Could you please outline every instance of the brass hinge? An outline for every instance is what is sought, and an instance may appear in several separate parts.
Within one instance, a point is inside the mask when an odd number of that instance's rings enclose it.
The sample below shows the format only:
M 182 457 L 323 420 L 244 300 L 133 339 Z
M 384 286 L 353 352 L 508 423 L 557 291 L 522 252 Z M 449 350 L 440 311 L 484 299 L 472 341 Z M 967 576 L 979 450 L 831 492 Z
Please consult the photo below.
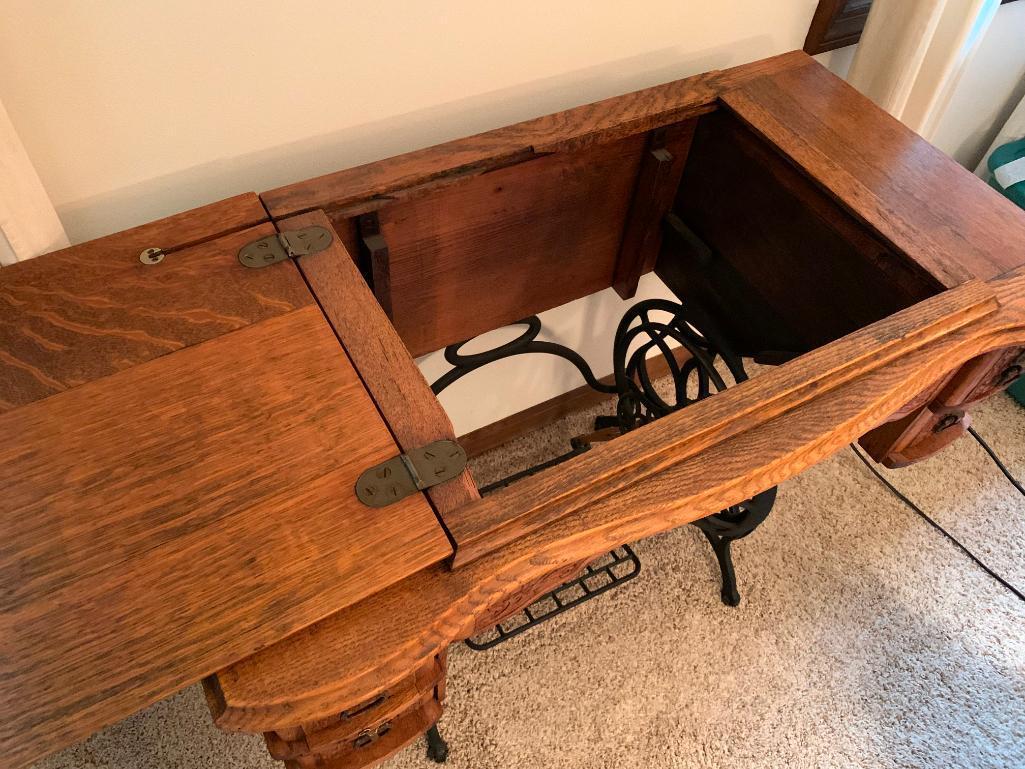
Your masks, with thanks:
M 333 237 L 330 230 L 322 226 L 311 226 L 303 228 L 276 233 L 246 244 L 238 253 L 239 262 L 248 268 L 262 268 L 292 258 L 317 253 L 324 250 L 331 244 Z
M 392 458 L 363 472 L 357 481 L 356 488 L 357 498 L 366 505 L 374 507 L 385 507 L 423 489 L 429 488 L 454 478 L 461 474 L 466 466 L 466 454 L 464 449 L 453 440 L 440 440 Z

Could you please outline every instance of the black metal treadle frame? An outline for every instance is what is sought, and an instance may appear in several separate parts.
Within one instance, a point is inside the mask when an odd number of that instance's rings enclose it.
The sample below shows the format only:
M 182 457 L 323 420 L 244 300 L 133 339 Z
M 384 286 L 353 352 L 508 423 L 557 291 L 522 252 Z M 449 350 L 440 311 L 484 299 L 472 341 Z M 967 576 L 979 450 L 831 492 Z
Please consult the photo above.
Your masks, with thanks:
M 469 354 L 460 352 L 469 340 L 448 346 L 443 354 L 452 367 L 431 385 L 436 396 L 459 379 L 490 363 L 517 355 L 535 353 L 555 355 L 572 363 L 592 390 L 618 396 L 616 416 L 596 418 L 595 429 L 618 428 L 621 435 L 728 388 L 727 382 L 715 365 L 720 360 L 736 384 L 748 379 L 742 360 L 698 304 L 684 304 L 664 299 L 652 299 L 638 302 L 627 310 L 616 329 L 613 348 L 614 384 L 601 383 L 582 356 L 561 344 L 537 340 L 543 325 L 536 315 L 516 322 L 526 327 L 522 335 L 493 349 Z M 746 501 L 694 522 L 711 544 L 721 570 L 723 604 L 737 606 L 740 600 L 731 553 L 731 543 L 752 533 L 770 513 L 777 494 L 774 487 Z M 562 605 L 554 596 L 581 583 L 594 573 L 586 572 L 541 599 L 555 601 L 557 610 L 538 615 L 526 612 L 527 621 L 510 630 L 495 628 L 496 638 L 485 642 L 467 641 L 471 648 L 487 649 L 622 583 L 630 577 L 614 581 L 601 590 L 586 590 L 582 598 Z M 481 489 L 483 495 L 555 466 L 589 449 L 588 436 L 574 438 L 572 451 L 508 477 Z M 668 401 L 657 392 L 649 370 L 652 350 L 664 359 L 673 381 L 673 397 Z M 686 350 L 690 357 L 681 364 L 676 360 L 670 340 Z M 635 553 L 624 545 L 627 560 L 640 567 Z
M 519 337 L 490 350 L 469 354 L 459 352 L 469 340 L 445 347 L 444 357 L 453 367 L 430 386 L 435 394 L 484 365 L 512 356 L 531 353 L 555 355 L 573 363 L 592 390 L 618 396 L 616 416 L 596 419 L 595 430 L 615 428 L 624 434 L 728 387 L 715 363 L 721 359 L 736 384 L 748 379 L 741 359 L 717 330 L 710 317 L 696 305 L 687 306 L 670 300 L 654 299 L 636 303 L 625 313 L 617 329 L 613 349 L 614 385 L 602 383 L 579 353 L 557 343 L 536 341 L 543 325 L 536 315 L 517 322 L 527 327 Z M 543 596 L 510 619 L 505 620 L 486 633 L 464 641 L 475 651 L 487 650 L 632 579 L 640 573 L 640 559 L 626 543 L 587 565 L 582 574 Z M 736 607 L 740 601 L 731 552 L 731 543 L 752 533 L 771 511 L 777 494 L 775 486 L 746 501 L 694 522 L 711 544 L 721 571 L 723 604 Z M 482 496 L 566 461 L 590 449 L 595 436 L 574 437 L 569 452 L 481 488 Z M 655 349 L 667 363 L 674 385 L 671 403 L 657 393 L 650 375 L 648 353 Z M 450 752 L 435 723 L 426 734 L 427 757 L 442 764 Z M 682 365 L 677 362 L 668 339 L 686 349 L 691 355 Z M 669 321 L 652 319 L 654 312 L 671 317 Z

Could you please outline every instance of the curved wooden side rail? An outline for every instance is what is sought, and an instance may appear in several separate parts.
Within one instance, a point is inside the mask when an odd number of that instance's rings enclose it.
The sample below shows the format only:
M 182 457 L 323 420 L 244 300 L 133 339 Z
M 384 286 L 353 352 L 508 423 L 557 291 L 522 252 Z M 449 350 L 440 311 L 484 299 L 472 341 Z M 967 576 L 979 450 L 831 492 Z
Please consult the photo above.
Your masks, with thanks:
M 461 535 L 489 515 L 502 521 L 489 540 L 464 538 L 463 568 L 437 564 L 207 679 L 207 689 L 216 724 L 228 730 L 261 731 L 319 718 L 347 703 L 364 701 L 387 689 L 450 644 L 476 632 L 480 619 L 518 608 L 535 597 L 537 582 L 554 571 L 622 544 L 691 522 L 781 482 L 842 449 L 965 362 L 985 352 L 1025 342 L 1025 272 L 1020 271 L 989 283 L 972 282 L 925 301 L 721 394 L 676 413 L 549 471 L 460 509 Z

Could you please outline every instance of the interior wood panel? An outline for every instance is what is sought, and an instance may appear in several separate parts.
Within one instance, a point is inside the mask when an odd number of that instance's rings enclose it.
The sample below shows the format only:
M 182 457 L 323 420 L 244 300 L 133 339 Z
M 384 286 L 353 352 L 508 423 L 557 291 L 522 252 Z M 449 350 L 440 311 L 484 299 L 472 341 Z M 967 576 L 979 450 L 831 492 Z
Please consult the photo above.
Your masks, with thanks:
M 995 278 L 1025 263 L 1025 212 L 827 70 L 809 59 L 805 66 L 790 68 L 771 77 L 760 77 L 722 95 L 721 101 L 759 134 L 771 142 L 845 208 L 947 288 L 958 285 L 973 277 L 986 280 Z
M 940 291 L 944 287 L 929 274 L 908 263 L 731 114 L 720 112 L 701 118 L 673 210 L 698 239 L 699 244 L 671 233 L 665 237 L 657 272 L 682 298 L 700 301 L 719 321 L 741 351 L 748 355 L 777 350 L 791 354 L 807 352 Z
M 413 356 L 426 353 L 611 286 L 619 246 L 646 137 L 640 135 L 570 153 L 560 153 L 471 178 L 426 197 L 388 206 L 379 212 L 381 233 L 388 245 L 389 296 L 380 298 L 391 311 L 391 319 Z
M 283 314 L 313 301 L 294 266 L 281 264 L 260 270 L 241 269 L 236 254 L 245 243 L 275 232 L 270 222 L 246 228 L 197 245 L 189 243 L 251 220 L 266 217 L 255 196 L 251 195 L 200 209 L 199 222 L 186 214 L 19 263 L 0 271 L 0 412 L 40 399 L 270 317 Z M 175 248 L 159 264 L 143 265 L 137 257 L 146 246 Z
M 7 766 L 18 766 L 87 735 L 450 554 L 451 546 L 426 500 L 417 494 L 381 512 L 358 503 L 353 489 L 360 471 L 397 453 L 395 444 L 317 306 L 308 306 L 0 415 L 0 488 L 5 489 L 0 514 L 0 585 L 0 750 Z

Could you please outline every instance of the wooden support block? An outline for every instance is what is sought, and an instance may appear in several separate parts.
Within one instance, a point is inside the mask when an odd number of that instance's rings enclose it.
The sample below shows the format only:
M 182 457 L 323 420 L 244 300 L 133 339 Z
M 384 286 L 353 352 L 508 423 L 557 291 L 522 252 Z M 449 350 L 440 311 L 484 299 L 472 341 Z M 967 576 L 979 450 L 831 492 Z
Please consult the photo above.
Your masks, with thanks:
M 670 210 L 682 176 L 697 123 L 696 118 L 652 131 L 642 158 L 618 256 L 612 285 L 621 298 L 630 299 L 635 295 L 640 277 L 654 268 L 661 241 L 663 220 Z

